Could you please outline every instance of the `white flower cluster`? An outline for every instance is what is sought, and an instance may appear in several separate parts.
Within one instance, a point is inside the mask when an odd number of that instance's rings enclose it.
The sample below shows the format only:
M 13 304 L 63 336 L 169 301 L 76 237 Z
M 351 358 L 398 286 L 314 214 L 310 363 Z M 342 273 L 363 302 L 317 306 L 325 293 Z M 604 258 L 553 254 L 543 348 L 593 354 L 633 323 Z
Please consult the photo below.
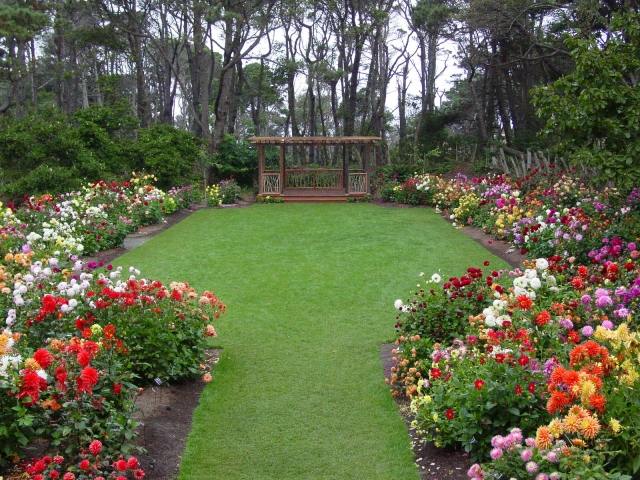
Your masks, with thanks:
M 557 290 L 556 281 L 555 277 L 548 272 L 549 264 L 547 260 L 543 258 L 536 259 L 535 269 L 527 269 L 520 275 L 513 279 L 513 295 L 517 297 L 520 296 L 525 296 L 533 300 L 536 298 L 536 291 L 545 286 L 553 291 Z M 506 321 L 511 321 L 511 317 L 506 313 L 507 301 L 498 298 L 493 301 L 492 305 L 483 310 L 485 324 L 489 327 L 502 327 Z M 500 296 L 496 291 L 496 296 Z
M 15 343 L 11 331 L 7 329 L 8 330 L 0 331 L 0 378 L 7 377 L 9 369 L 19 369 L 23 358 L 12 350 Z
M 543 258 L 536 259 L 536 269 L 526 269 L 523 274 L 513 279 L 513 292 L 515 296 L 519 296 L 523 295 L 535 300 L 536 296 L 536 291 L 544 286 L 548 287 L 552 292 L 557 290 L 555 277 L 548 272 L 549 265 L 547 260 Z
M 10 355 L 8 354 L 0 356 L 0 377 L 6 377 L 9 368 L 18 369 L 22 361 L 22 357 L 19 355 Z
M 405 313 L 410 311 L 410 307 L 409 305 L 405 305 L 401 299 L 397 299 L 394 303 L 394 305 L 395 309 L 401 312 L 405 312 Z
M 495 299 L 492 304 L 492 305 L 484 309 L 482 313 L 483 313 L 485 320 L 485 324 L 490 327 L 502 327 L 506 321 L 511 321 L 511 317 L 507 314 L 505 312 L 508 302 L 504 300 L 500 299 Z
M 76 209 L 78 201 L 74 200 L 65 200 L 57 204 L 49 219 L 41 224 L 37 231 L 31 231 L 26 237 L 27 243 L 32 247 L 38 248 L 54 245 L 59 248 L 70 254 L 80 254 L 85 250 L 80 236 L 78 232 L 79 228 L 82 223 L 79 219 L 85 217 Z

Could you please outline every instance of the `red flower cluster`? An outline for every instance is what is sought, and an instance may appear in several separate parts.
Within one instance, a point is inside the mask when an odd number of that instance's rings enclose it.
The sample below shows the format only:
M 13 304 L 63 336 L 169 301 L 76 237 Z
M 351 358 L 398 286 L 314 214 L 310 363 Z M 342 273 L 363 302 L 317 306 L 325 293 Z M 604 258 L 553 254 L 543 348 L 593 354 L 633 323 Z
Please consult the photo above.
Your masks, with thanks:
M 69 302 L 65 297 L 59 297 L 49 294 L 45 294 L 41 300 L 41 306 L 38 313 L 34 319 L 35 322 L 40 322 L 44 320 L 46 316 L 52 314 L 56 312 L 60 306 L 65 305 Z M 62 316 L 62 312 L 58 312 L 58 316 Z
M 544 310 L 537 314 L 535 321 L 536 325 L 540 326 L 541 327 L 546 325 L 551 321 L 551 317 L 550 313 L 546 310 Z
M 606 347 L 602 346 L 593 340 L 589 340 L 575 347 L 570 353 L 570 365 L 574 367 L 586 364 L 589 365 L 598 364 L 603 369 L 607 370 L 610 366 L 609 352 Z
M 570 363 L 573 368 L 580 367 L 579 370 L 556 367 L 549 378 L 548 390 L 551 395 L 547 403 L 547 410 L 552 414 L 561 411 L 572 403 L 580 399 L 585 407 L 603 412 L 606 402 L 604 396 L 600 393 L 603 383 L 602 377 L 608 373 L 611 363 L 607 349 L 594 341 L 590 340 L 575 347 L 570 353 Z M 583 396 L 587 391 L 588 399 Z
M 53 361 L 54 357 L 49 351 L 43 348 L 39 348 L 34 354 L 33 357 L 41 367 L 41 368 L 45 369 L 49 367 Z
M 532 307 L 533 303 L 533 301 L 528 296 L 524 295 L 521 295 L 517 297 L 518 307 L 523 310 L 528 310 Z
M 76 464 L 81 473 L 81 478 L 91 478 L 95 480 L 104 480 L 108 477 L 117 480 L 127 480 L 129 472 L 135 480 L 141 480 L 146 476 L 136 457 L 131 456 L 127 459 L 121 458 L 115 461 L 109 466 L 109 461 L 98 457 L 103 449 L 103 444 L 98 440 L 94 440 L 89 444 L 88 453 L 92 456 L 83 458 Z M 65 458 L 58 455 L 52 457 L 48 455 L 33 461 L 26 466 L 24 471 L 31 480 L 43 480 L 47 479 L 56 480 L 76 480 L 75 468 L 65 467 Z
M 99 377 L 98 372 L 95 368 L 88 366 L 83 368 L 80 374 L 77 379 L 78 392 L 91 394 L 93 393 L 93 389 L 97 382 Z
M 29 369 L 25 369 L 21 379 L 20 390 L 17 396 L 20 399 L 28 399 L 26 405 L 30 406 L 34 404 L 39 400 L 41 391 L 47 388 L 47 381 L 40 377 L 36 371 Z

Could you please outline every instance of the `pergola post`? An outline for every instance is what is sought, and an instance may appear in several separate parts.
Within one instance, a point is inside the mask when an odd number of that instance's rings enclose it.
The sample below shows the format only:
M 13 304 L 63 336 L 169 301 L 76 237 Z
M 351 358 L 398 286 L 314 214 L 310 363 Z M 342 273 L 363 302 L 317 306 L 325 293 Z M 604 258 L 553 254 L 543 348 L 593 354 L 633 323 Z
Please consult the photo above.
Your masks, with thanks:
M 284 191 L 285 181 L 285 145 L 283 142 L 280 146 L 279 166 L 280 172 L 280 192 L 282 195 Z
M 364 150 L 362 159 L 362 163 L 363 171 L 368 174 L 369 160 L 371 153 L 371 147 L 368 143 L 363 146 Z
M 343 144 L 343 184 L 346 195 L 349 193 L 349 159 L 347 153 L 347 144 Z
M 265 146 L 262 144 L 258 144 L 257 146 L 259 174 L 258 183 L 259 181 L 259 194 L 264 194 L 264 182 L 263 178 L 265 158 Z

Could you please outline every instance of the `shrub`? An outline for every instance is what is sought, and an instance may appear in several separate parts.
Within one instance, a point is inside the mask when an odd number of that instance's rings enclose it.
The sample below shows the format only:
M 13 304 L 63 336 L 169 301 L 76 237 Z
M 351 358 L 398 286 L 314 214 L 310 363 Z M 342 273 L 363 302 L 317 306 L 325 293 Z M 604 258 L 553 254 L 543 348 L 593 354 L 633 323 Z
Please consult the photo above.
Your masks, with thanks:
M 214 294 L 206 292 L 200 295 L 187 284 L 174 282 L 167 286 L 157 281 L 152 282 L 129 280 L 124 291 L 117 292 L 107 287 L 94 301 L 108 305 L 104 310 L 96 313 L 96 321 L 101 323 L 103 318 L 111 320 L 127 341 L 128 359 L 127 367 L 144 383 L 150 383 L 158 379 L 164 382 L 193 378 L 202 374 L 201 365 L 204 359 L 208 336 L 215 336 L 215 330 L 210 323 L 226 309 Z M 113 315 L 108 312 L 111 308 L 119 310 L 125 309 L 128 315 Z M 149 297 L 155 299 L 150 302 Z
M 49 193 L 55 194 L 78 189 L 82 185 L 83 181 L 77 170 L 73 167 L 50 166 L 46 164 L 41 164 L 32 170 L 16 179 L 2 186 L 2 193 L 10 198 L 20 198 L 30 193 L 34 194 Z
M 135 152 L 135 135 L 139 126 L 138 121 L 131 113 L 129 104 L 120 102 L 110 107 L 106 106 L 93 106 L 76 111 L 69 120 L 76 131 L 81 142 L 91 153 L 96 162 L 101 165 L 104 173 L 87 179 L 110 178 L 118 177 L 137 169 L 143 168 L 138 159 Z
M 136 422 L 132 418 L 136 388 L 132 385 L 133 374 L 124 367 L 125 350 L 121 340 L 115 336 L 116 332 L 112 325 L 100 330 L 92 329 L 92 340 L 73 337 L 68 340 L 53 339 L 47 346 L 30 350 L 21 340 L 4 354 L 14 358 L 7 365 L 3 365 L 4 374 L 0 382 L 0 400 L 3 405 L 0 427 L 0 450 L 5 458 L 22 453 L 21 449 L 38 438 L 49 438 L 48 448 L 73 459 L 81 454 L 80 448 L 96 438 L 105 439 L 105 450 L 114 453 L 131 451 Z M 21 355 L 30 351 L 33 355 Z
M 220 191 L 221 196 L 223 204 L 234 204 L 240 197 L 240 193 L 241 191 L 239 186 L 235 180 L 232 179 L 228 180 L 224 180 L 219 183 Z
M 43 193 L 59 193 L 78 188 L 85 181 L 93 181 L 103 178 L 109 178 L 126 173 L 139 166 L 133 150 L 137 121 L 130 113 L 127 105 L 117 104 L 111 107 L 94 106 L 78 111 L 69 117 L 56 109 L 44 109 L 33 112 L 22 119 L 12 119 L 0 125 L 0 165 L 6 176 L 2 193 L 14 198 Z
M 143 169 L 152 173 L 158 178 L 158 187 L 167 188 L 193 182 L 196 178 L 195 168 L 202 153 L 201 142 L 190 133 L 165 124 L 159 124 L 140 130 L 138 140 L 137 149 L 142 160 Z
M 452 277 L 443 283 L 439 274 L 435 273 L 426 283 L 422 284 L 409 303 L 404 306 L 400 300 L 396 300 L 396 306 L 400 311 L 396 327 L 403 336 L 416 335 L 429 338 L 434 342 L 443 342 L 448 343 L 458 338 L 463 338 L 467 332 L 469 325 L 468 317 L 484 307 L 486 301 L 492 297 L 495 288 L 502 288 L 497 283 L 501 272 L 490 273 L 486 279 L 481 268 L 469 267 L 464 275 L 457 277 Z
M 178 209 L 185 209 L 198 202 L 202 201 L 202 191 L 192 185 L 186 185 L 181 187 L 174 187 L 167 192 L 169 197 L 174 199 Z
M 217 179 L 228 178 L 235 178 L 239 184 L 246 187 L 252 187 L 256 181 L 257 177 L 257 155 L 255 149 L 246 141 L 236 139 L 234 136 L 226 134 L 218 146 L 218 150 L 214 156 L 214 173 Z
M 78 186 L 83 180 L 99 178 L 105 171 L 104 167 L 84 144 L 78 132 L 61 112 L 53 110 L 32 113 L 22 119 L 13 119 L 0 125 L 0 165 L 6 177 L 2 192 L 15 197 L 48 192 L 58 193 Z M 14 181 L 18 181 L 17 185 L 9 185 Z

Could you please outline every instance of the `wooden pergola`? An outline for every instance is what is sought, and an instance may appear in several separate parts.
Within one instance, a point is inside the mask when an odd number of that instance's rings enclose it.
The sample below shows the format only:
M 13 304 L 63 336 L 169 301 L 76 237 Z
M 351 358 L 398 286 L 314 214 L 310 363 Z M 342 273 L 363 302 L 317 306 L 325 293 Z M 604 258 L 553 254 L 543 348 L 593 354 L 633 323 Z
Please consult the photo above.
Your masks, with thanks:
M 281 196 L 287 201 L 345 201 L 350 197 L 363 196 L 369 194 L 369 171 L 375 164 L 375 158 L 379 153 L 381 138 L 364 136 L 332 137 L 312 137 L 252 137 L 249 141 L 256 146 L 258 155 L 259 185 L 258 196 Z M 315 159 L 319 149 L 334 148 L 332 160 L 341 162 L 340 168 L 314 165 L 287 166 L 287 147 L 298 149 L 308 149 L 310 159 Z M 266 157 L 265 150 L 267 146 L 279 146 L 278 170 L 266 168 Z M 355 158 L 360 159 L 360 169 L 350 169 L 350 163 Z

